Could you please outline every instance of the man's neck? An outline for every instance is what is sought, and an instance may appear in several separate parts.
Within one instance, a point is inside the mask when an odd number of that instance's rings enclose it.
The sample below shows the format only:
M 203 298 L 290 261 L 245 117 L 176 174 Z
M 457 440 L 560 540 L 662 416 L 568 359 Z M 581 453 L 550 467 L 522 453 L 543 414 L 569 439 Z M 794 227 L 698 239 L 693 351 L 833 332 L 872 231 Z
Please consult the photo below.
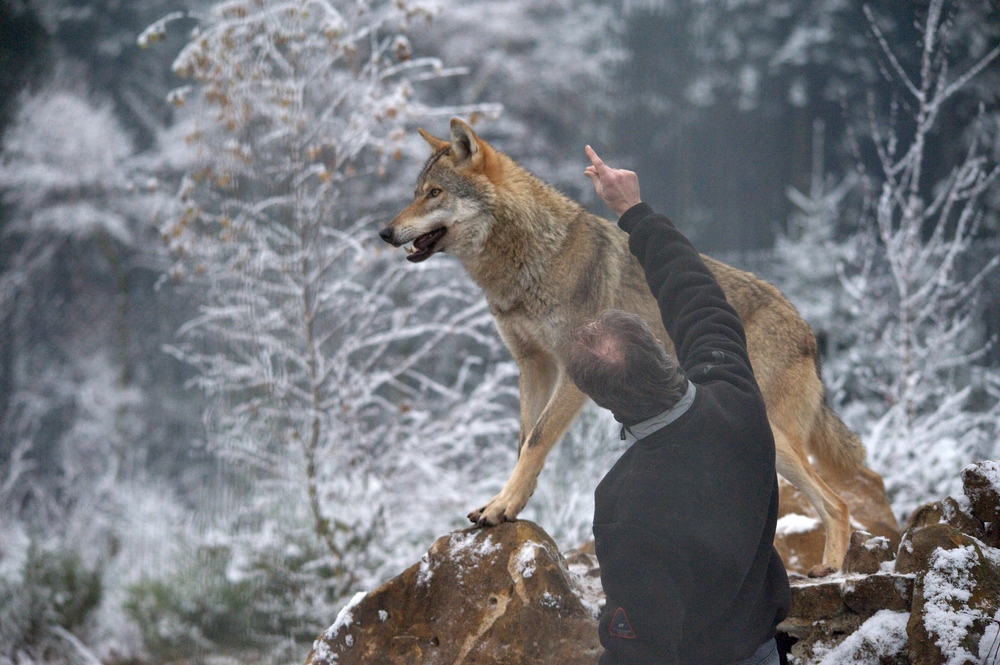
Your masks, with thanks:
M 695 400 L 696 386 L 688 380 L 686 393 L 677 402 L 653 415 L 631 423 L 615 414 L 616 420 L 622 423 L 621 434 L 622 440 L 634 441 L 643 438 L 660 429 L 672 423 L 686 413 Z
M 627 427 L 631 427 L 656 416 L 672 408 L 676 402 L 670 404 L 666 403 L 654 406 L 652 410 L 647 414 L 643 414 L 624 416 L 612 412 L 615 420 Z

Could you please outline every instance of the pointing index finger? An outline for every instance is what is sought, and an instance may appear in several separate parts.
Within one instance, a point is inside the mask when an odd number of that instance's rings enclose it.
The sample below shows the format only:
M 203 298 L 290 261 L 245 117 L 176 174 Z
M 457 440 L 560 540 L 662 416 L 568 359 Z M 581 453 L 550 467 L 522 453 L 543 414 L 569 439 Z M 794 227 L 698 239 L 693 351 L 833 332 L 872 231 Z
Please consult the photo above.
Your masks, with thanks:
M 594 166 L 595 167 L 599 167 L 604 166 L 604 163 L 590 145 L 585 145 L 585 151 Z

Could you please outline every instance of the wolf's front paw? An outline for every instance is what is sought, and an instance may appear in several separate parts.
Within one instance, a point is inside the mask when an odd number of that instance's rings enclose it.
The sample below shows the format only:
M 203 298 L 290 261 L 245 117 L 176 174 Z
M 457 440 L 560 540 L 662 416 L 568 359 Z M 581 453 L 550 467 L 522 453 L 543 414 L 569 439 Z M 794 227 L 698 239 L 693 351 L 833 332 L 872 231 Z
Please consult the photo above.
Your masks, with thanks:
M 490 526 L 505 522 L 515 521 L 517 515 L 523 507 L 524 502 L 515 502 L 502 493 L 492 498 L 485 506 L 469 513 L 468 518 L 479 526 Z
M 813 578 L 821 578 L 837 573 L 838 569 L 832 566 L 825 564 L 817 564 L 808 571 L 808 577 Z

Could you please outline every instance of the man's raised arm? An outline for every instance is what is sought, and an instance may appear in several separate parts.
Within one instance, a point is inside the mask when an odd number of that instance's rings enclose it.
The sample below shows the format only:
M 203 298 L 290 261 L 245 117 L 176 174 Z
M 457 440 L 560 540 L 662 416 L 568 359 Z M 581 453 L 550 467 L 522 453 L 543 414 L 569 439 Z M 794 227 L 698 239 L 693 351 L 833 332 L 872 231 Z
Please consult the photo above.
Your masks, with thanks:
M 729 304 L 721 287 L 689 240 L 677 230 L 666 216 L 654 212 L 650 205 L 640 202 L 637 175 L 631 171 L 609 168 L 588 145 L 587 153 L 593 164 L 584 172 L 593 181 L 599 195 L 613 211 L 620 215 L 619 226 L 629 234 L 629 248 L 642 265 L 651 292 L 657 300 L 664 326 L 674 343 L 679 364 L 694 383 L 722 380 L 759 392 L 750 364 L 743 325 L 734 308 Z

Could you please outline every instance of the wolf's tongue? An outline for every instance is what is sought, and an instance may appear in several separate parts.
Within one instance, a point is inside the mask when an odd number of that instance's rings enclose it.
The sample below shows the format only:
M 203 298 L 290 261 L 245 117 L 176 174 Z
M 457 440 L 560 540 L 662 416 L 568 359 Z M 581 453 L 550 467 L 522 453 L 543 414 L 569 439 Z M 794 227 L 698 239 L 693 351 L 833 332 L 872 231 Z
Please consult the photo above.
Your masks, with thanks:
M 425 249 L 435 241 L 442 233 L 444 229 L 442 228 L 419 236 L 414 242 L 414 247 L 418 249 Z

